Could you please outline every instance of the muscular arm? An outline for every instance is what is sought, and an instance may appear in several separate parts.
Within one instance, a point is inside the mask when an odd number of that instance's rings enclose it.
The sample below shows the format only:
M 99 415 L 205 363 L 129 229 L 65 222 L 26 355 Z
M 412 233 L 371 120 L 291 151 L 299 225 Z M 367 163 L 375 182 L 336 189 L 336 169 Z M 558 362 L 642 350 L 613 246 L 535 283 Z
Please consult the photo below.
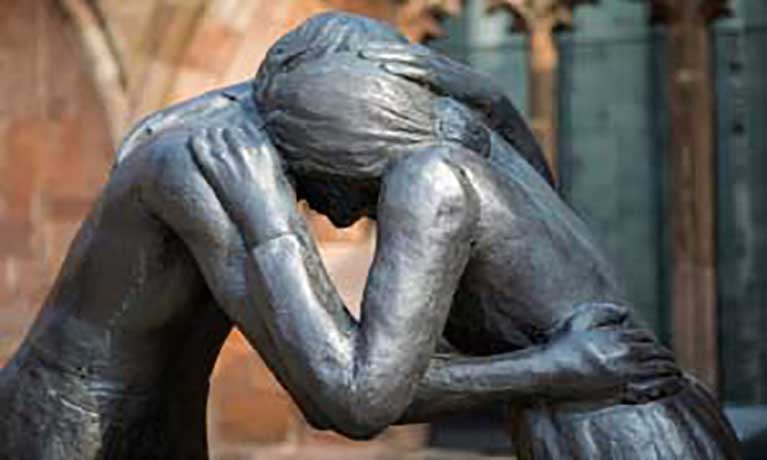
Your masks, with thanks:
M 249 340 L 313 425 L 331 427 L 351 437 L 367 437 L 397 421 L 416 421 L 497 401 L 541 394 L 543 382 L 573 379 L 572 369 L 533 350 L 488 358 L 432 359 L 436 341 L 443 328 L 452 295 L 469 253 L 471 224 L 476 214 L 471 194 L 456 168 L 428 154 L 418 159 L 428 164 L 405 164 L 384 183 L 384 205 L 380 211 L 379 247 L 366 290 L 361 323 L 357 324 L 348 313 L 324 269 L 312 239 L 295 208 L 295 198 L 287 181 L 269 179 L 261 181 L 270 190 L 265 201 L 249 201 L 250 182 L 236 181 L 210 183 L 185 149 L 171 148 L 154 159 L 153 172 L 144 193 L 151 210 L 185 241 L 195 258 L 214 297 Z M 227 203 L 234 195 L 243 206 Z
M 628 327 L 629 313 L 625 308 L 610 304 L 580 304 L 561 324 L 549 343 L 530 347 L 514 352 L 484 357 L 448 356 L 435 357 L 419 386 L 416 396 L 399 423 L 423 422 L 439 416 L 472 410 L 498 402 L 522 403 L 532 398 L 540 398 L 566 401 L 609 399 L 623 403 L 639 403 L 677 390 L 679 386 L 679 372 L 670 353 L 655 343 L 652 336 L 648 332 Z
M 423 218 L 440 219 L 435 231 L 427 235 L 417 232 L 402 241 L 382 227 L 381 244 L 394 250 L 378 253 L 371 283 L 367 290 L 363 326 L 358 325 L 347 312 L 323 266 L 308 230 L 295 209 L 295 198 L 287 182 L 271 182 L 262 192 L 269 200 L 253 202 L 234 212 L 245 227 L 258 226 L 258 244 L 246 244 L 242 234 L 249 231 L 233 227 L 230 208 L 227 212 L 186 148 L 188 133 L 178 131 L 151 146 L 149 177 L 142 193 L 151 211 L 186 243 L 217 302 L 248 339 L 312 423 L 324 427 L 332 426 L 350 436 L 367 437 L 392 423 L 404 411 L 427 364 L 445 320 L 450 297 L 467 255 L 468 243 L 464 240 L 463 248 L 453 253 L 445 246 L 431 254 L 423 249 L 427 239 L 444 242 L 465 231 L 464 207 L 461 202 L 431 207 L 431 213 L 410 214 L 403 202 L 408 193 L 429 196 L 428 183 L 401 188 L 396 182 L 389 187 L 393 198 L 388 213 L 396 213 L 413 228 L 429 228 Z M 444 165 L 439 175 L 447 174 L 456 195 L 445 199 L 462 200 L 460 185 Z M 438 263 L 444 256 L 457 266 L 450 280 L 443 275 L 444 265 Z M 399 265 L 405 262 L 421 266 L 423 285 L 416 281 L 417 273 Z M 267 223 L 249 221 L 243 211 L 270 216 Z M 397 282 L 387 286 L 384 273 L 398 274 Z M 428 260 L 439 252 L 442 256 Z M 239 202 L 249 201 L 241 196 Z
M 256 293 L 248 298 L 264 317 L 285 380 L 308 388 L 315 406 L 321 406 L 334 428 L 351 437 L 367 437 L 397 421 L 413 421 L 503 400 L 536 396 L 614 386 L 615 381 L 590 370 L 600 367 L 583 362 L 583 354 L 561 352 L 581 344 L 614 352 L 610 345 L 628 337 L 626 331 L 598 332 L 563 345 L 542 347 L 489 358 L 431 359 L 437 339 L 443 328 L 455 288 L 469 256 L 472 224 L 479 213 L 475 195 L 459 170 L 438 151 L 420 153 L 400 162 L 384 179 L 379 208 L 379 245 L 367 283 L 359 325 L 351 319 L 325 271 L 305 227 L 294 220 L 278 232 L 265 232 L 260 222 L 280 214 L 262 212 L 257 200 L 248 197 L 250 185 L 259 180 L 254 174 L 239 174 L 254 155 L 236 146 L 231 156 L 214 158 L 211 149 L 203 146 L 199 158 L 205 175 L 241 231 L 252 256 L 249 289 Z M 268 196 L 293 196 L 289 189 L 273 188 Z M 228 162 L 230 158 L 239 156 L 245 160 L 239 165 Z M 294 207 L 285 206 L 278 212 L 295 213 Z M 414 399 L 405 417 L 400 418 Z M 600 356 L 598 349 L 589 356 Z
M 351 436 L 367 436 L 392 423 L 405 409 L 426 366 L 444 322 L 450 295 L 467 256 L 467 241 L 456 254 L 443 247 L 440 253 L 451 258 L 456 266 L 452 279 L 446 279 L 436 257 L 429 264 L 418 261 L 417 253 L 431 257 L 417 235 L 400 241 L 385 225 L 380 232 L 381 245 L 393 249 L 378 253 L 371 281 L 366 294 L 363 328 L 350 317 L 326 272 L 311 237 L 296 210 L 292 188 L 285 182 L 269 182 L 268 201 L 253 202 L 233 213 L 247 227 L 259 226 L 257 237 L 242 238 L 247 229 L 236 229 L 220 199 L 203 176 L 188 147 L 190 133 L 178 130 L 147 147 L 148 176 L 142 193 L 151 211 L 187 244 L 215 299 L 258 352 L 310 421 L 319 426 L 333 426 Z M 450 241 L 454 233 L 466 232 L 463 205 L 450 208 L 432 208 L 431 217 L 443 221 L 432 234 L 419 237 Z M 430 193 L 424 188 L 435 185 L 428 182 L 405 189 L 394 183 L 388 189 L 393 197 L 385 214 L 398 213 L 415 228 L 422 228 L 427 214 L 410 214 L 403 201 L 407 193 Z M 416 274 L 399 265 L 418 263 L 431 290 L 422 290 Z M 444 165 L 439 175 L 446 174 L 455 193 L 454 200 L 463 200 L 460 185 Z M 269 215 L 268 223 L 250 221 L 243 211 L 257 215 Z M 400 290 L 381 279 L 397 274 Z M 442 300 L 424 293 L 434 291 L 442 292 Z M 263 244 L 245 244 L 258 238 Z M 239 196 L 237 201 L 248 202 L 247 197 Z
M 328 426 L 330 422 L 326 419 L 312 394 L 312 388 L 299 379 L 289 379 L 288 363 L 283 362 L 277 350 L 285 344 L 272 341 L 267 318 L 262 315 L 262 308 L 258 301 L 262 297 L 258 287 L 250 285 L 246 273 L 251 264 L 241 233 L 234 225 L 213 190 L 205 180 L 193 158 L 189 145 L 192 133 L 177 129 L 147 146 L 144 154 L 147 174 L 142 192 L 142 196 L 150 211 L 166 224 L 188 247 L 216 301 L 260 355 L 272 372 L 293 398 L 309 421 L 318 426 Z M 276 234 L 284 230 L 287 222 L 274 220 L 272 228 Z M 254 306 L 249 299 L 257 299 Z
M 384 181 L 379 209 L 378 249 L 368 278 L 359 325 L 348 320 L 345 308 L 310 241 L 302 236 L 304 228 L 297 228 L 291 233 L 260 243 L 243 227 L 244 240 L 253 242 L 252 258 L 257 278 L 254 283 L 264 287 L 275 341 L 290 339 L 279 352 L 282 360 L 291 364 L 292 377 L 306 382 L 331 419 L 334 428 L 352 437 L 368 437 L 396 421 L 413 398 L 417 385 L 426 369 L 444 325 L 458 280 L 468 259 L 472 224 L 476 210 L 458 174 L 448 164 L 424 156 L 417 161 L 427 161 L 427 165 L 404 162 Z M 417 205 L 412 197 L 420 197 Z

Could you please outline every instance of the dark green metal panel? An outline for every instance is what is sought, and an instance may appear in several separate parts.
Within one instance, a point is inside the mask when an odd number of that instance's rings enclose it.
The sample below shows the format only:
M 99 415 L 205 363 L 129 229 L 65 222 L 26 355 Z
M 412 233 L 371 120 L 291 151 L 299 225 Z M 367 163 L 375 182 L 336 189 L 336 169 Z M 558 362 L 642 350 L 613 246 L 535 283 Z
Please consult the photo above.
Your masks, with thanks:
M 648 27 L 648 1 L 616 0 L 576 9 L 574 32 L 560 33 L 560 169 L 564 196 L 590 224 L 623 275 L 629 293 L 644 319 L 667 339 L 669 310 L 667 288 L 668 246 L 665 221 L 668 184 L 664 183 L 665 148 L 668 134 L 667 99 L 665 94 L 664 29 Z M 715 50 L 717 164 L 718 282 L 723 396 L 731 402 L 767 404 L 767 0 L 734 0 L 735 16 L 716 25 L 712 31 Z M 527 67 L 524 37 L 511 33 L 508 13 L 484 16 L 483 0 L 468 0 L 466 14 L 447 23 L 449 38 L 435 42 L 433 46 L 494 76 L 496 80 L 524 112 L 526 107 Z
M 717 25 L 714 30 L 717 110 L 718 192 L 718 283 L 720 322 L 720 347 L 723 397 L 728 401 L 740 404 L 767 404 L 767 3 L 763 0 L 736 1 L 735 17 Z
M 582 7 L 576 10 L 574 31 L 560 35 L 561 68 L 560 81 L 560 175 L 565 197 L 593 228 L 623 277 L 629 297 L 645 321 L 660 332 L 665 321 L 665 299 L 662 280 L 663 263 L 661 222 L 662 210 L 662 180 L 663 147 L 656 132 L 657 102 L 653 56 L 654 47 L 645 4 L 609 1 L 597 7 Z
M 662 236 L 659 219 L 662 214 L 661 168 L 662 149 L 658 144 L 656 99 L 652 54 L 654 46 L 647 20 L 648 13 L 644 4 L 627 2 L 609 2 L 596 7 L 580 7 L 575 15 L 575 33 L 560 34 L 561 63 L 560 134 L 561 179 L 565 196 L 601 238 L 603 245 L 623 276 L 630 297 L 647 323 L 661 332 L 665 321 L 665 301 L 662 278 Z M 510 15 L 506 13 L 486 14 L 481 0 L 467 1 L 465 14 L 446 23 L 447 38 L 434 42 L 432 46 L 492 76 L 522 111 L 526 113 L 527 75 L 526 39 L 523 35 L 511 33 Z
M 466 2 L 464 13 L 460 17 L 447 20 L 444 26 L 447 33 L 443 39 L 434 41 L 429 45 L 454 58 L 463 62 L 492 77 L 499 86 L 511 99 L 522 113 L 527 113 L 527 65 L 526 38 L 520 34 L 512 34 L 510 16 L 504 12 L 488 15 L 484 7 L 484 0 L 471 0 Z

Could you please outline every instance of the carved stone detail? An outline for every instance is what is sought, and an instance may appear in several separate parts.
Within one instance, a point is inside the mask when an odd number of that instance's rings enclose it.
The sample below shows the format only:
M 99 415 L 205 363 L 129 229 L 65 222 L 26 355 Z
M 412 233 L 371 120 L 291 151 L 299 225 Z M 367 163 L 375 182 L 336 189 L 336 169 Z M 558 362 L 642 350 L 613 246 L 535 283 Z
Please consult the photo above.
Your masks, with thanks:
M 709 22 L 721 17 L 731 14 L 730 0 L 648 0 L 651 7 L 651 18 L 653 22 L 658 22 L 669 24 L 678 21 L 686 14 L 698 14 L 705 22 Z
M 446 16 L 453 16 L 459 14 L 462 8 L 462 0 L 395 0 L 396 7 L 395 20 L 396 25 L 413 41 L 422 41 L 429 38 L 442 36 L 444 32 L 440 24 L 440 19 Z
M 668 72 L 666 84 L 669 96 L 670 132 L 668 159 L 671 180 L 673 184 L 669 210 L 672 238 L 671 248 L 672 256 L 671 279 L 673 341 L 674 349 L 681 363 L 711 387 L 716 388 L 718 372 L 718 340 L 716 287 L 715 210 L 715 158 L 713 80 L 710 61 L 711 49 L 709 22 L 728 11 L 728 0 L 651 0 L 653 19 L 665 23 L 667 27 L 666 51 Z
M 125 79 L 124 67 L 117 50 L 111 33 L 107 26 L 103 16 L 96 3 L 83 0 L 58 0 L 58 3 L 70 18 L 76 29 L 83 47 L 97 89 L 102 99 L 109 121 L 110 133 L 113 143 L 117 145 L 127 125 L 127 117 L 129 105 Z
M 557 143 L 558 107 L 557 98 L 558 90 L 557 71 L 559 56 L 553 34 L 556 28 L 572 26 L 572 11 L 578 4 L 594 2 L 588 0 L 488 0 L 488 7 L 492 9 L 507 7 L 514 14 L 516 28 L 527 32 L 529 37 L 529 65 L 530 69 L 529 90 L 531 126 L 543 149 L 549 163 L 556 175 L 557 167 Z
M 516 19 L 515 26 L 520 30 L 530 31 L 534 28 L 541 27 L 545 27 L 553 29 L 559 26 L 571 27 L 573 10 L 578 4 L 587 3 L 594 3 L 594 0 L 488 0 L 488 8 L 492 10 L 503 7 L 510 9 Z

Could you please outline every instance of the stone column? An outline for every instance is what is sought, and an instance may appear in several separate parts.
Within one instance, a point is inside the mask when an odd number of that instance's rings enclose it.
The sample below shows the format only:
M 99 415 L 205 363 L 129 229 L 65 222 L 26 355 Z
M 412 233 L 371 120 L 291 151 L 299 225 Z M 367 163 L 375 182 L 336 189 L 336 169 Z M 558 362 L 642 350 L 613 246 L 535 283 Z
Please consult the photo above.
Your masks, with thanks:
M 582 0 L 488 0 L 489 8 L 508 7 L 514 15 L 516 27 L 528 33 L 529 65 L 528 94 L 532 129 L 541 145 L 552 169 L 556 176 L 558 160 L 557 154 L 558 106 L 558 75 L 559 53 L 554 37 L 555 29 L 562 26 L 570 26 L 572 22 L 572 11 L 577 4 L 586 2 Z
M 716 388 L 718 381 L 718 360 L 715 239 L 715 209 L 714 90 L 711 63 L 710 23 L 726 11 L 727 0 L 652 0 L 653 17 L 666 25 L 667 86 L 670 117 L 670 136 L 668 153 L 670 202 L 669 217 L 671 228 L 671 279 L 673 346 L 681 364 L 712 388 Z
M 83 0 L 58 0 L 58 4 L 69 17 L 78 34 L 97 90 L 100 96 L 108 118 L 108 124 L 113 145 L 117 146 L 127 127 L 129 104 L 123 64 L 115 44 L 114 38 L 97 3 Z
M 395 8 L 395 15 L 394 24 L 413 41 L 418 42 L 431 38 L 440 36 L 444 33 L 440 25 L 440 19 L 445 16 L 453 16 L 460 13 L 462 6 L 462 0 L 394 0 Z

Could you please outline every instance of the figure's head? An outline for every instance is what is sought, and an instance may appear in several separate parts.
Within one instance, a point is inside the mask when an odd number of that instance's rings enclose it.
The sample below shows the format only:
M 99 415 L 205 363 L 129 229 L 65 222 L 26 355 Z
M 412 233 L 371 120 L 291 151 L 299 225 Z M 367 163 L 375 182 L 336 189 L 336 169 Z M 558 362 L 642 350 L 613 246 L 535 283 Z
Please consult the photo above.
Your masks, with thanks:
M 255 80 L 256 92 L 270 81 L 273 76 L 291 70 L 302 63 L 340 52 L 357 52 L 370 42 L 408 43 L 407 38 L 389 25 L 364 16 L 335 11 L 315 15 L 282 37 L 270 48 L 260 66 Z
M 325 214 L 338 226 L 348 226 L 364 215 L 374 215 L 378 193 L 378 183 L 388 165 L 398 158 L 421 151 L 438 142 L 457 141 L 472 148 L 480 144 L 484 130 L 470 111 L 451 99 L 438 97 L 427 88 L 384 71 L 377 63 L 361 59 L 357 52 L 366 42 L 380 39 L 401 41 L 401 36 L 387 26 L 367 18 L 343 14 L 330 14 L 314 18 L 278 42 L 286 41 L 292 56 L 282 60 L 283 52 L 260 68 L 257 94 L 259 106 L 272 141 L 281 152 L 296 180 L 296 189 L 299 196 L 308 200 L 314 209 Z M 296 43 L 320 47 L 320 50 L 301 51 Z

